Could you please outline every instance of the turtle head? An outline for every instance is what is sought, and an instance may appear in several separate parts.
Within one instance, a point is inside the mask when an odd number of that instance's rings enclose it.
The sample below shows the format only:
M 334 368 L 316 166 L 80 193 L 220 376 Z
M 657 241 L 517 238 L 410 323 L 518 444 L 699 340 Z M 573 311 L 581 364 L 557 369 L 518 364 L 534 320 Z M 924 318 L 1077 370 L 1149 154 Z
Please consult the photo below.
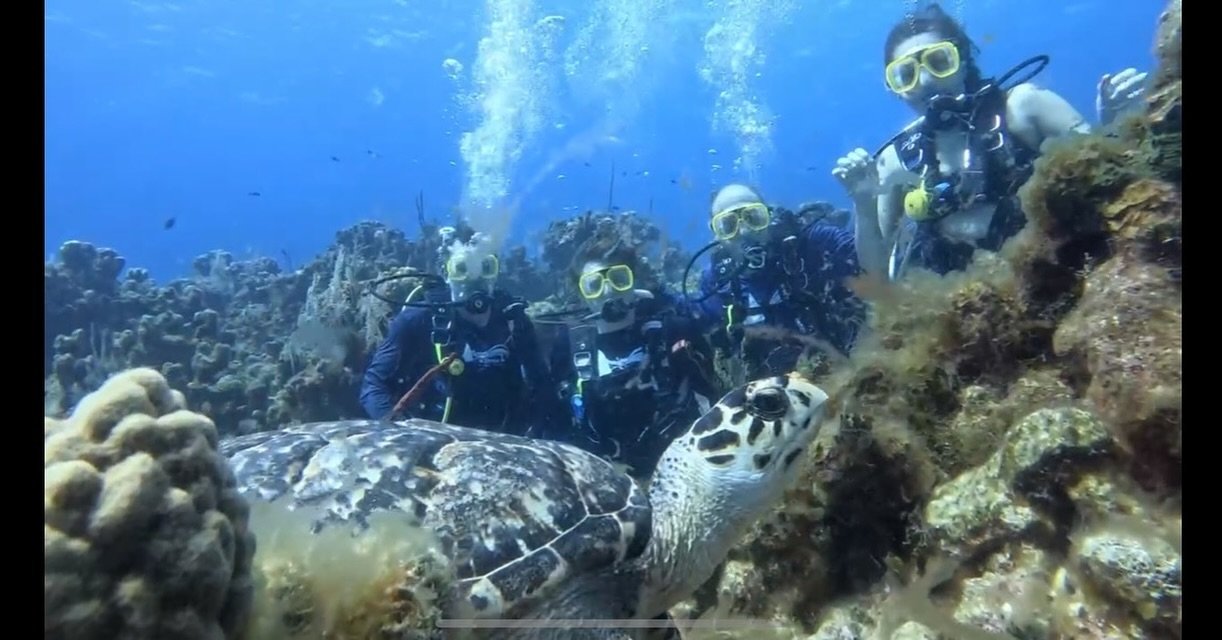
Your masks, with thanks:
M 739 487 L 748 495 L 759 496 L 782 489 L 797 467 L 797 462 L 819 431 L 828 397 L 821 388 L 793 374 L 756 380 L 731 390 L 694 423 L 683 439 L 687 457 L 704 468 L 704 474 L 716 485 L 733 490 Z
M 649 486 L 655 529 L 650 541 L 650 576 L 642 606 L 668 607 L 683 599 L 708 578 L 748 528 L 772 510 L 798 470 L 803 455 L 819 431 L 828 403 L 828 395 L 819 387 L 794 375 L 759 379 L 730 390 L 663 453 Z

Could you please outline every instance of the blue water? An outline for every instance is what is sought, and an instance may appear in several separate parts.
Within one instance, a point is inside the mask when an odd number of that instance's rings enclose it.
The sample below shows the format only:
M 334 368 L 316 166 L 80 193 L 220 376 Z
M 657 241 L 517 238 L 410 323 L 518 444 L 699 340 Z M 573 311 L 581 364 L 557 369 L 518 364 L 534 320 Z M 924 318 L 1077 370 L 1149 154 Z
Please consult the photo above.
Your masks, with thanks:
M 161 281 L 189 273 L 193 257 L 218 247 L 242 257 L 286 253 L 299 265 L 325 248 L 338 229 L 363 219 L 381 220 L 418 234 L 414 198 L 422 190 L 429 215 L 447 221 L 456 207 L 483 212 L 475 173 L 505 177 L 508 185 L 488 220 L 514 212 L 509 241 L 528 241 L 550 221 L 607 204 L 611 163 L 617 168 L 614 203 L 624 209 L 651 210 L 667 234 L 691 248 L 706 242 L 705 210 L 711 190 L 731 180 L 750 180 L 771 200 L 791 206 L 818 199 L 849 205 L 830 171 L 839 156 L 859 145 L 872 150 L 914 116 L 882 86 L 882 44 L 888 29 L 914 3 L 900 0 L 803 0 L 784 16 L 765 16 L 770 0 L 741 0 L 714 11 L 698 0 L 592 0 L 588 2 L 509 0 L 357 0 L 276 4 L 206 0 L 104 2 L 49 0 L 46 5 L 46 250 L 49 256 L 66 240 L 78 239 L 113 248 Z M 1021 60 L 1043 52 L 1053 61 L 1036 81 L 1060 93 L 1094 122 L 1096 85 L 1101 74 L 1129 67 L 1152 70 L 1151 45 L 1161 1 L 950 0 L 942 7 L 963 21 L 982 51 L 985 74 L 999 75 Z M 740 94 L 767 106 L 771 146 L 758 155 L 754 170 L 734 170 L 741 139 L 714 127 L 718 92 L 698 71 L 729 49 L 718 42 L 752 46 L 767 57 L 745 75 Z M 490 9 L 508 24 L 532 25 L 548 15 L 564 17 L 529 32 L 553 34 L 551 58 L 538 45 L 487 50 L 482 61 L 499 60 L 517 73 L 499 87 L 514 96 L 482 114 L 464 107 L 455 97 L 472 90 L 471 75 L 480 65 L 479 42 L 488 33 Z M 525 104 L 538 128 L 523 144 L 521 155 L 488 170 L 470 164 L 459 149 L 462 134 L 503 118 Z M 638 64 L 603 82 L 603 74 L 621 51 L 632 51 Z M 706 53 L 706 34 L 715 21 L 736 15 L 730 26 Z M 629 26 L 615 32 L 593 12 L 606 8 Z M 455 80 L 442 65 L 448 57 L 464 66 Z M 494 139 L 486 149 L 494 154 L 507 146 Z

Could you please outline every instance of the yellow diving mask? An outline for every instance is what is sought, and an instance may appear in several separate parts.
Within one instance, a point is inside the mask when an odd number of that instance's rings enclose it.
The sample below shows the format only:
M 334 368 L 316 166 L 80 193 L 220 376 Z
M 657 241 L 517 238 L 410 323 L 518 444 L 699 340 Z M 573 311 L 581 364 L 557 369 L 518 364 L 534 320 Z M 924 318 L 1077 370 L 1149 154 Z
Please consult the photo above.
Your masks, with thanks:
M 621 264 L 595 269 L 581 274 L 578 284 L 580 293 L 585 300 L 594 300 L 604 295 L 609 287 L 612 291 L 621 293 L 633 290 L 634 282 L 634 275 L 632 269 L 626 265 Z
M 499 273 L 499 260 L 494 254 L 488 254 L 479 263 L 479 273 L 472 275 L 468 259 L 463 256 L 455 256 L 446 262 L 446 277 L 453 282 L 461 282 L 473 279 L 491 280 L 496 278 Z
M 710 221 L 710 226 L 717 241 L 725 241 L 737 236 L 741 226 L 751 231 L 760 231 L 766 229 L 770 222 L 770 212 L 766 204 L 760 203 L 750 203 L 732 207 L 715 214 Z
M 955 43 L 948 41 L 942 41 L 918 49 L 889 63 L 885 69 L 885 80 L 889 89 L 896 93 L 905 93 L 914 89 L 918 84 L 922 67 L 935 77 L 941 79 L 949 77 L 958 71 L 960 66 L 960 55 Z

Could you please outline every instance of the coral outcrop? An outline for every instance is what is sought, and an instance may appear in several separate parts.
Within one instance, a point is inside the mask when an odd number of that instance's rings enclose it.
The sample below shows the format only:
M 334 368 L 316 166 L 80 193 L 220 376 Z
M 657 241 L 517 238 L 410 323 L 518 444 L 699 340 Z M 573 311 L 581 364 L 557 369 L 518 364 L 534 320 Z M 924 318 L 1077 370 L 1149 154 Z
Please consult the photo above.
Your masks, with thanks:
M 97 388 L 108 375 L 132 366 L 157 368 L 175 388 L 182 389 L 191 404 L 210 416 L 223 434 L 266 429 L 296 421 L 345 417 L 357 412 L 356 387 L 367 354 L 380 338 L 392 308 L 367 292 L 369 281 L 404 267 L 428 268 L 428 243 L 411 243 L 401 232 L 373 223 L 362 223 L 338 233 L 335 245 L 303 269 L 285 272 L 278 262 L 264 258 L 241 262 L 226 252 L 214 251 L 194 260 L 195 275 L 158 287 L 141 268 L 121 273 L 125 261 L 113 251 L 74 241 L 62 246 L 59 261 L 45 266 L 46 310 L 45 412 L 60 416 L 86 393 Z M 407 295 L 388 285 L 382 295 Z
M 44 420 L 44 493 L 45 637 L 76 640 L 120 638 L 173 638 L 217 640 L 239 637 L 250 615 L 252 600 L 251 561 L 255 543 L 248 529 L 248 506 L 236 491 L 232 472 L 217 450 L 218 433 L 206 416 L 186 410 L 182 393 L 171 390 L 163 376 L 149 369 L 131 369 L 109 379 L 98 390 L 86 396 L 66 420 Z

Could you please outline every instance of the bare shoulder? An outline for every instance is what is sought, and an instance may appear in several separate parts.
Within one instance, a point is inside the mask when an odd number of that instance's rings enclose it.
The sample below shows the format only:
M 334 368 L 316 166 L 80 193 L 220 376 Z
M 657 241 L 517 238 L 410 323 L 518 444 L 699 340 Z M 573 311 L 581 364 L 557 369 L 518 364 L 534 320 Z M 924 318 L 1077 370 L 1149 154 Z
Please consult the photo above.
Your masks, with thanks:
M 1083 131 L 1090 126 L 1082 116 L 1064 97 L 1052 90 L 1032 83 L 1023 83 L 1007 91 L 1006 110 L 1007 118 L 1015 132 L 1029 143 L 1038 148 L 1044 139 L 1063 135 L 1072 131 Z
M 1056 97 L 1055 92 L 1029 82 L 1020 84 L 1008 90 L 1006 100 L 1006 109 L 1009 120 L 1018 122 L 1029 121 L 1048 108 L 1052 98 Z

